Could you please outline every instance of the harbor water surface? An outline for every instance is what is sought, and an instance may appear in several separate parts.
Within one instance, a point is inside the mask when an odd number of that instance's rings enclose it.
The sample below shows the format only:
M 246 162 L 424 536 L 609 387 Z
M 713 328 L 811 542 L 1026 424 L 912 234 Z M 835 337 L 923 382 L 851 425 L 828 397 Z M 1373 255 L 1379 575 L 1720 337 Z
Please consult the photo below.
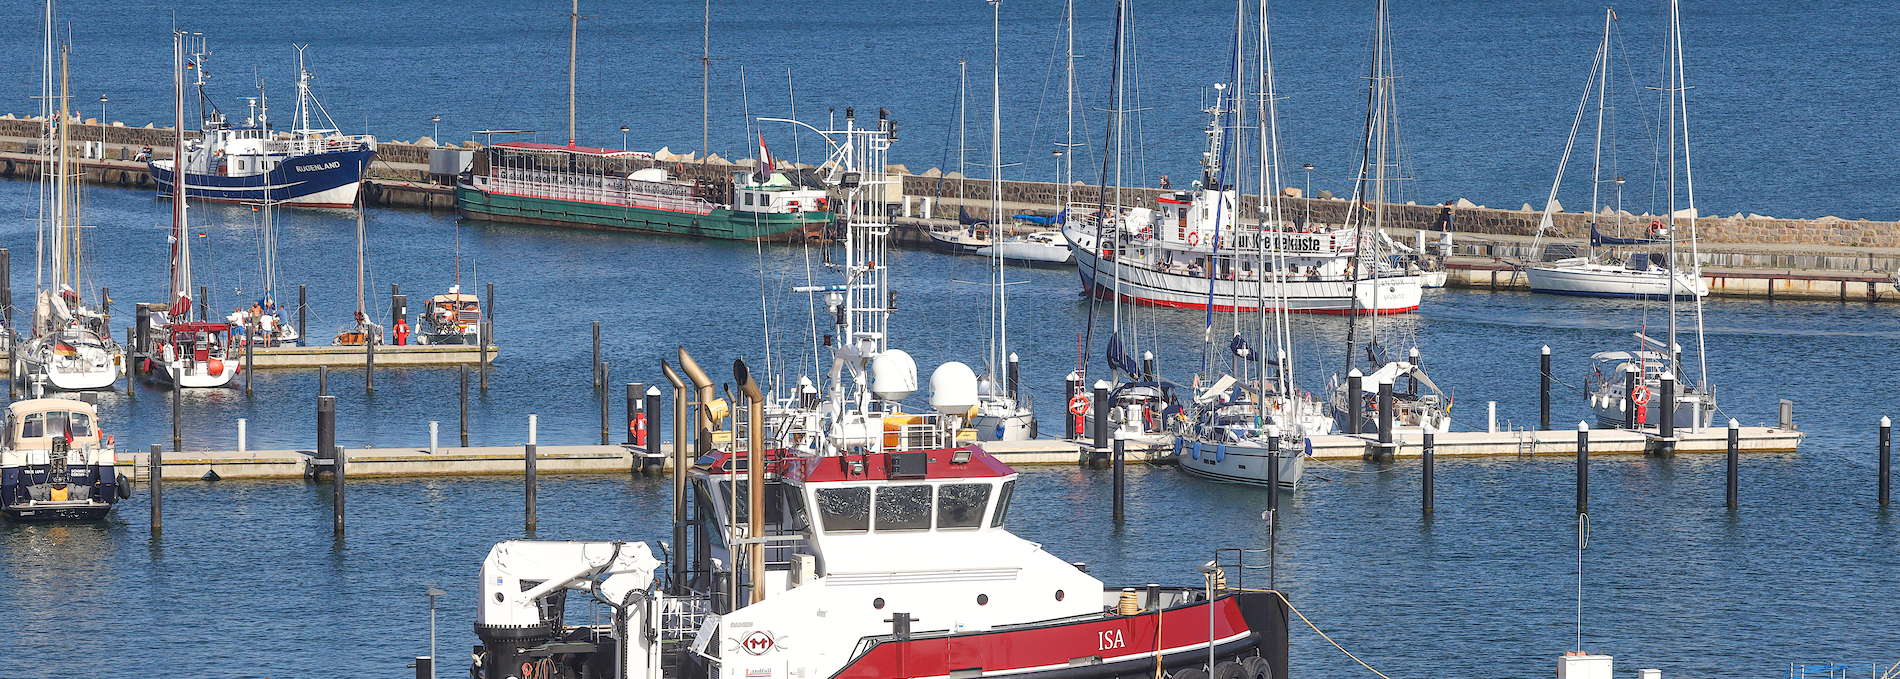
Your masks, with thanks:
M 1618 655 L 1621 668 L 1660 666 L 1671 676 L 1765 676 L 1798 661 L 1892 661 L 1900 591 L 1890 577 L 1900 559 L 1896 517 L 1874 504 L 1873 425 L 1896 398 L 1889 347 L 1900 337 L 1900 313 L 1889 305 L 1720 299 L 1707 304 L 1708 368 L 1726 418 L 1772 423 L 1777 399 L 1791 398 L 1806 439 L 1799 454 L 1744 457 L 1741 508 L 1724 510 L 1720 459 L 1599 458 L 1594 462 L 1589 545 L 1583 554 L 1583 648 Z M 168 485 L 165 534 L 150 536 L 144 486 L 105 523 L 0 527 L 0 605 L 11 621 L 0 676 L 115 676 L 137 664 L 171 676 L 406 676 L 405 663 L 429 650 L 425 586 L 449 591 L 438 603 L 443 677 L 465 664 L 478 564 L 494 541 L 522 536 L 520 479 L 488 477 L 353 481 L 348 536 L 331 539 L 328 483 L 183 481 Z M 597 442 L 597 394 L 590 387 L 591 321 L 603 321 L 619 441 L 620 382 L 659 382 L 657 363 L 683 344 L 718 378 L 732 358 L 763 362 L 769 317 L 775 371 L 785 380 L 813 372 L 809 300 L 791 286 L 830 279 L 820 248 L 734 244 L 493 225 L 416 212 L 368 212 L 370 312 L 386 315 L 388 284 L 399 282 L 414 304 L 454 283 L 458 250 L 464 287 L 497 283 L 497 340 L 504 348 L 487 392 L 471 396 L 474 445 L 525 443 L 527 414 L 539 414 L 541 444 Z M 1435 518 L 1420 518 L 1418 464 L 1314 463 L 1301 490 L 1285 496 L 1277 541 L 1277 583 L 1311 621 L 1375 667 L 1395 676 L 1539 676 L 1577 643 L 1578 526 L 1568 457 L 1441 461 Z M 1379 320 L 1378 333 L 1391 347 L 1418 345 L 1435 380 L 1454 392 L 1459 429 L 1483 428 L 1486 402 L 1496 400 L 1504 426 L 1535 426 L 1538 346 L 1549 343 L 1557 359 L 1556 428 L 1571 426 L 1587 412 L 1580 386 L 1589 352 L 1632 348 L 1639 323 L 1661 333 L 1657 305 L 1506 293 L 1432 291 L 1421 313 Z M 1166 468 L 1135 468 L 1126 523 L 1110 521 L 1107 472 L 1028 467 L 1011 528 L 1112 583 L 1196 584 L 1194 568 L 1219 547 L 1267 548 L 1264 495 L 1255 488 L 1207 484 Z M 989 341 L 984 260 L 898 250 L 886 256 L 898 295 L 892 345 L 913 353 L 922 372 L 954 359 L 982 368 Z M 1009 336 L 1046 432 L 1059 421 L 1062 385 L 1090 311 L 1071 270 L 1011 270 Z M 364 393 L 361 369 L 331 372 L 343 445 L 422 448 L 432 419 L 450 441 L 456 425 L 456 371 L 433 368 L 379 369 L 374 396 Z M 133 301 L 159 301 L 166 276 L 164 208 L 146 192 L 94 188 L 87 195 L 92 284 L 112 289 L 121 334 Z M 258 371 L 252 397 L 235 388 L 186 394 L 186 449 L 234 449 L 237 418 L 249 420 L 250 448 L 309 448 L 314 437 L 315 372 Z M 657 540 L 666 532 L 670 490 L 658 480 L 603 475 L 542 478 L 539 538 Z M 327 338 L 355 308 L 354 222 L 346 212 L 282 211 L 280 300 L 293 302 L 296 282 L 310 286 L 310 335 Z M 254 211 L 238 205 L 193 208 L 199 279 L 220 311 L 261 294 Z M 1138 348 L 1157 353 L 1164 376 L 1184 378 L 1201 363 L 1202 312 L 1124 310 Z M 170 406 L 163 391 L 103 394 L 103 425 L 125 451 L 170 439 Z M 1309 390 L 1341 368 L 1345 318 L 1296 317 L 1296 370 Z M 1367 676 L 1302 624 L 1293 644 L 1297 677 Z M 0 224 L 0 245 L 12 250 L 16 303 L 29 310 L 34 242 L 30 220 Z M 8 181 L 0 186 L 5 213 L 32 215 L 35 185 Z M 1224 346 L 1232 315 L 1215 314 L 1215 346 Z M 1098 307 L 1097 345 L 1109 330 L 1108 307 Z M 1265 569 L 1248 571 L 1247 585 L 1268 584 Z

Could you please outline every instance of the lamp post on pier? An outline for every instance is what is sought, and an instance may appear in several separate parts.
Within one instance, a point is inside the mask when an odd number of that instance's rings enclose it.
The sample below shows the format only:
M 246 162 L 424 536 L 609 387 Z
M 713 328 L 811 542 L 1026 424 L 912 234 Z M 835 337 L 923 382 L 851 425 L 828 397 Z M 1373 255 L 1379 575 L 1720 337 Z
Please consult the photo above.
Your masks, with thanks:
M 101 133 L 101 145 L 98 158 L 103 160 L 105 148 L 107 141 L 106 136 L 110 124 L 106 113 L 108 98 L 106 94 L 101 94 L 98 100 L 101 105 L 101 111 L 100 122 L 102 130 Z
M 620 130 L 623 134 L 623 143 L 621 147 L 622 150 L 626 150 L 628 142 L 626 138 L 631 128 L 627 125 L 621 125 Z
M 433 134 L 431 138 L 439 148 L 442 144 L 439 134 L 439 124 L 442 117 L 438 114 L 430 116 L 433 126 Z
M 1303 225 L 1310 221 L 1311 201 L 1313 198 L 1311 191 L 1311 183 L 1312 173 L 1316 167 L 1311 163 L 1305 163 L 1302 167 L 1306 174 L 1306 182 L 1305 191 L 1302 195 L 1305 208 L 1302 220 Z

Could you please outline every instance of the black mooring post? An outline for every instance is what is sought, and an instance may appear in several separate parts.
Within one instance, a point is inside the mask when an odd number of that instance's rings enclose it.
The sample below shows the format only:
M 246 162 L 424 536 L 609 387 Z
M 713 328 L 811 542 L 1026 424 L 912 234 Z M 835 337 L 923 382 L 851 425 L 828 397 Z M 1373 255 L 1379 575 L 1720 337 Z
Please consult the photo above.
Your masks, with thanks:
M 1577 513 L 1582 514 L 1587 513 L 1588 505 L 1588 446 L 1590 429 L 1587 422 L 1580 421 L 1578 429 L 1576 455 L 1576 499 Z
M 324 457 L 335 448 L 335 397 L 326 395 L 318 397 L 317 410 L 317 441 L 316 450 L 320 459 Z
M 1540 387 L 1540 407 L 1539 430 L 1548 430 L 1550 425 L 1551 397 L 1551 351 L 1549 345 L 1545 345 L 1541 348 Z
M 149 346 L 149 341 L 151 326 L 151 309 L 144 303 L 136 304 L 135 313 L 134 339 L 132 344 L 133 356 L 142 358 L 150 355 Z M 140 363 L 135 361 L 135 367 Z
M 1363 374 L 1356 368 L 1349 372 L 1348 377 L 1347 401 L 1348 405 L 1346 428 L 1346 434 L 1356 435 L 1361 433 L 1362 412 L 1364 397 L 1362 386 L 1363 380 Z
M 369 334 L 365 333 L 364 340 L 364 344 L 366 356 L 366 365 L 365 382 L 366 392 L 372 393 L 375 391 L 374 380 L 374 368 L 375 348 L 376 344 L 373 339 Z
M 199 321 L 208 321 L 208 286 L 199 286 L 198 301 Z
M 1878 470 L 1879 476 L 1878 491 L 1878 499 L 1881 506 L 1890 505 L 1891 466 L 1891 418 L 1883 416 L 1880 422 L 1878 445 Z
M 1008 355 L 1006 376 L 1007 382 L 1007 393 L 1011 399 L 1017 401 L 1018 408 L 1022 406 L 1020 392 L 1020 373 L 1019 356 L 1013 352 Z
M 162 532 L 163 463 L 162 446 L 158 444 L 151 444 L 148 459 L 148 479 L 150 486 L 150 515 L 151 532 L 156 535 Z
M 525 518 L 526 530 L 531 533 L 536 529 L 537 480 L 536 476 L 537 448 L 536 444 L 530 443 L 525 446 Z
M 478 364 L 479 376 L 479 388 L 484 394 L 488 387 L 488 359 L 489 333 L 493 330 L 490 322 L 483 322 L 479 324 L 480 346 L 480 352 Z
M 306 287 L 303 283 L 298 286 L 298 303 L 297 307 L 298 313 L 298 346 L 307 346 L 306 320 L 307 310 L 307 300 Z
M 327 395 L 327 366 L 320 365 L 318 371 L 318 392 L 319 397 Z
M 1673 455 L 1675 444 L 1675 430 L 1674 417 L 1676 406 L 1676 382 L 1672 373 L 1664 372 L 1660 379 L 1660 392 L 1658 420 L 1661 445 L 1657 452 L 1664 456 Z
M 656 456 L 660 454 L 661 442 L 664 430 L 663 426 L 664 412 L 661 403 L 661 392 L 656 385 L 646 389 L 643 394 L 645 431 L 644 451 L 650 456 Z
M 592 325 L 593 370 L 593 388 L 597 390 L 604 389 L 605 384 L 602 379 L 603 376 L 600 369 L 601 363 L 600 322 L 595 320 Z
M 1732 510 L 1738 508 L 1739 483 L 1739 422 L 1735 419 L 1730 419 L 1727 433 L 1727 467 L 1726 490 L 1726 506 Z
M 332 449 L 334 463 L 333 468 L 333 535 L 340 537 L 345 534 L 346 477 L 347 455 L 343 447 L 339 445 Z
M 1268 435 L 1267 488 L 1267 508 L 1269 512 L 1277 513 L 1279 503 L 1280 479 L 1280 438 L 1276 432 L 1270 430 Z
M 176 452 L 182 452 L 182 390 L 180 385 L 182 381 L 178 375 L 172 375 L 172 389 L 171 387 L 173 444 L 172 449 Z
M 5 325 L 8 329 L 12 328 L 14 311 L 10 272 L 10 252 L 5 248 L 0 248 L 0 317 L 3 317 Z
M 1118 522 L 1124 520 L 1124 505 L 1125 471 L 1124 463 L 1126 450 L 1126 439 L 1124 434 L 1118 431 L 1113 439 L 1113 519 Z
M 416 656 L 416 679 L 436 679 L 433 666 L 434 662 L 434 658 L 430 656 Z
M 1422 470 L 1423 474 L 1422 483 L 1422 510 L 1424 514 L 1430 515 L 1434 512 L 1435 488 L 1435 436 L 1431 429 L 1426 427 L 1423 434 L 1422 454 L 1423 458 Z
M 1144 379 L 1151 381 L 1156 379 L 1155 357 L 1152 351 L 1144 351 L 1141 367 Z
M 1093 399 L 1094 403 L 1093 414 L 1094 419 L 1092 440 L 1093 448 L 1091 461 L 1109 448 L 1109 385 L 1106 381 L 1098 380 L 1093 386 Z
M 1378 385 L 1378 430 L 1379 443 L 1377 457 L 1380 461 L 1391 460 L 1394 456 L 1394 420 L 1393 416 L 1394 406 L 1394 383 L 1382 378 Z
M 598 362 L 595 372 L 597 383 L 602 386 L 598 389 L 600 420 L 600 437 L 601 445 L 610 445 L 610 405 L 611 399 L 609 390 L 605 388 L 608 383 L 609 375 L 609 365 L 605 362 Z
M 465 448 L 469 446 L 469 413 L 468 404 L 469 386 L 467 366 L 464 364 L 460 366 L 460 436 L 461 446 Z
M 1635 393 L 1638 386 L 1638 382 L 1636 369 L 1632 368 L 1625 371 L 1625 388 L 1623 401 L 1624 411 L 1624 428 L 1628 430 L 1635 430 L 1637 421 L 1637 409 L 1646 408 L 1646 404 L 1638 404 L 1635 400 Z

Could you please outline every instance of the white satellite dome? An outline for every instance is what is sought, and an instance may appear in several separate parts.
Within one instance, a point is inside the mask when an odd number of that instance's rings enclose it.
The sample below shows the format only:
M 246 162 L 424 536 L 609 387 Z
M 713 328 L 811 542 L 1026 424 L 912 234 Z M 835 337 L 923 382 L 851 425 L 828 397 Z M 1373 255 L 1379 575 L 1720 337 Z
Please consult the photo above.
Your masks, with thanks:
M 950 362 L 942 365 L 934 371 L 930 381 L 931 394 L 930 405 L 941 413 L 962 415 L 978 404 L 977 379 L 972 369 L 966 365 L 959 362 Z
M 890 350 L 873 357 L 869 366 L 872 393 L 880 399 L 892 401 L 900 401 L 912 395 L 918 387 L 917 370 L 913 359 L 903 350 Z

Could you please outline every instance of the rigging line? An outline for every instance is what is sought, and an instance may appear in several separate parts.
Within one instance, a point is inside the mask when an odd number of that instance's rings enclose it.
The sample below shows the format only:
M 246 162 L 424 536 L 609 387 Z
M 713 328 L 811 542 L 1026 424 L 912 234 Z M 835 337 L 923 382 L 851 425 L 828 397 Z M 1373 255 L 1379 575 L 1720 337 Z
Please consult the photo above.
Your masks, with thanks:
M 1095 215 L 1095 245 L 1099 248 L 1102 243 L 1105 223 L 1107 219 L 1108 195 L 1107 187 L 1109 167 L 1109 146 L 1116 142 L 1114 120 L 1124 114 L 1114 106 L 1118 92 L 1122 47 L 1122 31 L 1124 8 L 1128 0 L 1117 1 L 1115 21 L 1115 31 L 1109 93 L 1109 106 L 1116 112 L 1105 125 L 1103 149 L 1102 167 L 1097 185 L 1098 208 Z M 1091 275 L 1084 283 L 1084 292 L 1089 298 L 1089 308 L 1080 363 L 1080 375 L 1086 385 L 1095 328 L 1099 297 L 1100 260 L 1097 259 Z M 1118 305 L 1120 301 L 1118 297 L 1111 302 Z
M 1387 675 L 1377 670 L 1347 650 L 1318 627 L 1292 604 L 1284 594 L 1276 590 L 1266 590 L 1272 593 L 1316 633 L 1348 657 L 1369 671 L 1383 679 L 1391 679 Z

